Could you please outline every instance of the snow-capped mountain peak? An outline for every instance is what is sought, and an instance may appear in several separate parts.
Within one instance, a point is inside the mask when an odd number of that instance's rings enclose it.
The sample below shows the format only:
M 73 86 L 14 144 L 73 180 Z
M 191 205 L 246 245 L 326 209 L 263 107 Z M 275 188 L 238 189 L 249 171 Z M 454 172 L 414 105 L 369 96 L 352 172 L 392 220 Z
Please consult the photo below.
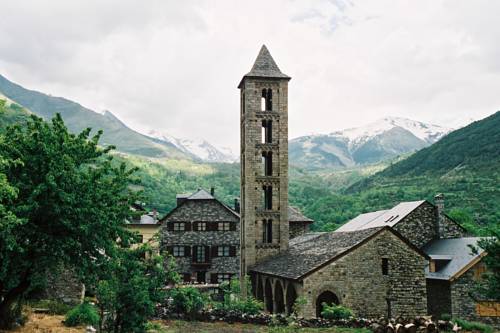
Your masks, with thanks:
M 170 143 L 182 151 L 204 162 L 210 162 L 214 163 L 218 162 L 223 163 L 232 163 L 238 160 L 237 156 L 232 152 L 230 148 L 224 147 L 217 147 L 203 139 L 189 139 L 177 138 L 167 133 L 155 130 L 147 131 L 147 136 L 160 141 Z
M 352 145 L 356 145 L 364 142 L 374 137 L 397 127 L 401 128 L 411 133 L 416 137 L 430 144 L 437 141 L 452 130 L 451 128 L 447 128 L 440 126 L 421 122 L 399 117 L 386 117 L 360 127 L 338 131 L 331 133 L 332 136 L 343 137 L 349 140 Z

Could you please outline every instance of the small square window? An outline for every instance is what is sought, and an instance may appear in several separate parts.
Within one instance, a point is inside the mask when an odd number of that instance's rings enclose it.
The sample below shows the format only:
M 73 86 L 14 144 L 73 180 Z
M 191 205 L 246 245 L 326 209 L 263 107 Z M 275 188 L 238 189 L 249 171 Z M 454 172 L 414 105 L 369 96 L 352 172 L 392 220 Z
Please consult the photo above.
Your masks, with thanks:
M 230 231 L 230 222 L 218 222 L 218 231 Z
M 184 246 L 174 246 L 173 249 L 173 256 L 176 257 L 184 257 L 185 253 L 184 248 Z
M 218 246 L 218 257 L 229 257 L 230 255 L 230 247 L 228 246 Z
M 185 231 L 185 223 L 181 222 L 175 222 L 173 225 L 173 230 L 176 231 Z
M 231 274 L 227 273 L 220 273 L 218 274 L 217 275 L 217 283 L 221 283 L 223 282 L 230 281 L 231 279 Z
M 207 222 L 198 222 L 197 225 L 197 231 L 206 231 L 207 229 Z
M 389 269 L 389 263 L 388 258 L 382 258 L 382 274 L 384 275 L 388 275 Z

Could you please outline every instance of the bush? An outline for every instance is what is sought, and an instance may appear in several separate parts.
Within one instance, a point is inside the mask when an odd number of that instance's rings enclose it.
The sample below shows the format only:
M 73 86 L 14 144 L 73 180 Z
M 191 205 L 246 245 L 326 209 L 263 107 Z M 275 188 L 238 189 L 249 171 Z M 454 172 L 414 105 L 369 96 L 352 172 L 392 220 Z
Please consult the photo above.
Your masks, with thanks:
M 352 311 L 348 308 L 340 305 L 333 305 L 331 306 L 325 303 L 322 303 L 322 308 L 321 315 L 326 319 L 331 319 L 335 320 L 344 319 L 348 319 L 352 317 L 353 315 Z
M 263 309 L 263 304 L 259 301 L 254 298 L 251 293 L 251 284 L 248 278 L 246 278 L 247 282 L 247 289 L 248 293 L 246 298 L 242 298 L 240 287 L 240 281 L 237 279 L 233 279 L 229 282 L 225 282 L 220 286 L 224 294 L 224 299 L 222 303 L 216 303 L 215 306 L 216 309 L 221 309 L 229 311 L 237 311 L 242 313 L 254 315 L 260 313 Z
M 47 309 L 49 314 L 56 315 L 63 315 L 67 313 L 71 310 L 71 306 L 55 300 L 50 300 L 46 299 L 48 300 L 42 300 L 31 303 L 31 307 L 34 308 L 38 308 Z
M 466 320 L 458 319 L 453 319 L 452 321 L 457 323 L 463 330 L 468 331 L 478 331 L 484 333 L 492 333 L 494 332 L 492 327 L 486 324 L 477 322 L 471 322 Z
M 85 302 L 75 307 L 67 313 L 64 322 L 65 325 L 70 327 L 75 326 L 84 325 L 84 324 L 96 326 L 99 322 L 99 316 L 94 306 L 87 302 Z
M 172 300 L 172 304 L 176 313 L 182 313 L 190 315 L 195 314 L 199 312 L 204 308 L 208 301 L 206 297 L 200 293 L 198 289 L 191 287 L 181 287 L 179 288 L 175 288 L 169 291 L 169 295 Z

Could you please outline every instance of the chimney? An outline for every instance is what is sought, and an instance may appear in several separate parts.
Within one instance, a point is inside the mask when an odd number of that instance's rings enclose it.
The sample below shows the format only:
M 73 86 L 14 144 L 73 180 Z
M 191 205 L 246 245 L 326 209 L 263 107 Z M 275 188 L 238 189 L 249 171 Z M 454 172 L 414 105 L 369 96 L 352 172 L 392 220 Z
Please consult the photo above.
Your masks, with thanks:
M 438 238 L 443 238 L 444 236 L 444 194 L 440 193 L 436 195 L 435 194 L 434 201 L 436 208 L 437 221 L 436 230 Z
M 152 212 L 153 217 L 155 221 L 158 219 L 158 212 L 156 208 L 154 208 Z
M 211 187 L 210 190 L 210 195 L 213 196 L 214 196 L 215 192 L 215 188 L 213 187 Z
M 235 212 L 240 213 L 240 203 L 238 198 L 235 198 L 234 201 L 234 211 L 237 211 Z

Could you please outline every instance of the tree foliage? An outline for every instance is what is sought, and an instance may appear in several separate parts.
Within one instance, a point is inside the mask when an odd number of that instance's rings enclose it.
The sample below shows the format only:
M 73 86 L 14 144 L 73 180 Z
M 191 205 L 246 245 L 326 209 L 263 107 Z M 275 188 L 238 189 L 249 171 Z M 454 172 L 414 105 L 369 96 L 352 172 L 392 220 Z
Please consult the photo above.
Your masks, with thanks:
M 153 251 L 147 244 L 135 249 L 121 249 L 115 258 L 110 260 L 106 269 L 108 275 L 99 281 L 97 287 L 97 304 L 101 314 L 100 328 L 110 332 L 121 333 L 145 332 L 148 320 L 154 313 L 156 304 L 162 301 L 165 297 L 164 288 L 166 284 L 178 282 L 179 278 L 172 264 L 174 260 L 168 260 L 169 265 L 165 266 L 163 257 L 156 255 L 148 256 Z
M 33 115 L 24 126 L 20 124 L 7 128 L 0 137 L 0 245 L 0 326 L 9 326 L 8 314 L 19 302 L 35 281 L 43 280 L 47 272 L 61 265 L 72 267 L 79 276 L 88 280 L 95 279 L 99 267 L 117 252 L 116 240 L 120 239 L 122 245 L 127 245 L 133 235 L 123 226 L 129 213 L 130 202 L 135 199 L 129 188 L 134 170 L 129 169 L 123 164 L 111 164 L 112 157 L 107 153 L 113 148 L 99 148 L 98 143 L 101 132 L 91 137 L 89 128 L 77 135 L 69 133 L 59 114 L 49 123 Z

